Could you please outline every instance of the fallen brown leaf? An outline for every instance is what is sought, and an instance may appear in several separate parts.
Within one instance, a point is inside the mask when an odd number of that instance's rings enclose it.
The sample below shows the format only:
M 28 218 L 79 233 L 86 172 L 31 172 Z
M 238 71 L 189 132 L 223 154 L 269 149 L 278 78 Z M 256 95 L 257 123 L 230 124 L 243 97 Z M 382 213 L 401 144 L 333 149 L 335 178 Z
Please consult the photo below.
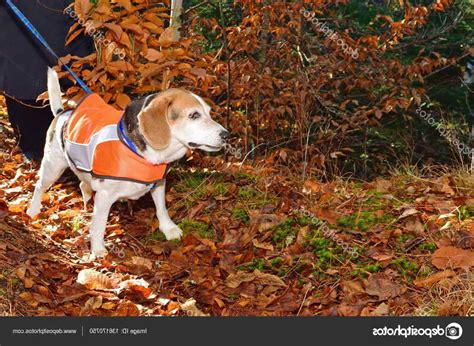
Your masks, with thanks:
M 385 316 L 389 314 L 389 306 L 384 302 L 382 302 L 374 311 L 373 310 L 371 315 L 376 316 Z
M 346 280 L 341 282 L 340 286 L 341 286 L 342 291 L 346 296 L 351 297 L 359 295 L 366 292 L 365 291 L 361 283 L 358 281 L 352 281 Z
M 152 261 L 146 258 L 141 257 L 137 256 L 133 256 L 132 259 L 131 264 L 139 267 L 143 267 L 150 271 L 153 269 L 153 265 Z
M 419 212 L 417 209 L 413 208 L 409 208 L 409 209 L 404 210 L 404 212 L 400 215 L 398 219 L 400 220 L 407 217 L 420 213 Z
M 451 246 L 446 246 L 448 247 L 443 247 L 435 251 L 432 256 L 432 264 L 439 269 L 455 268 L 462 268 L 467 269 L 474 266 L 474 251 L 462 249 Z
M 424 279 L 417 279 L 412 282 L 418 287 L 428 287 L 443 279 L 455 276 L 455 273 L 451 270 L 444 270 L 446 271 L 436 273 Z
M 242 271 L 238 271 L 237 273 L 233 274 L 231 274 L 226 278 L 225 283 L 228 287 L 232 288 L 236 288 L 242 284 L 242 283 L 247 282 L 253 281 L 255 278 L 255 274 L 251 273 L 247 273 Z
M 339 305 L 337 309 L 338 315 L 341 316 L 359 316 L 362 309 L 363 309 L 363 305 L 355 305 L 344 303 L 340 305 Z
M 286 287 L 286 285 L 284 281 L 279 277 L 275 275 L 260 272 L 260 271 L 256 269 L 253 273 L 255 276 L 255 281 L 260 284 L 263 285 L 273 286 Z
M 307 180 L 304 182 L 303 189 L 303 193 L 309 194 L 312 193 L 317 193 L 321 191 L 321 183 L 317 182 L 313 180 Z
M 97 297 L 92 297 L 87 300 L 85 304 L 85 308 L 95 310 L 95 309 L 99 309 L 102 305 L 103 300 L 102 296 L 95 296 Z
M 138 316 L 140 315 L 140 311 L 138 307 L 133 303 L 129 301 L 124 301 L 118 305 L 117 309 L 114 313 L 114 316 Z
M 390 298 L 394 298 L 402 294 L 406 291 L 406 287 L 402 286 L 403 285 L 397 283 L 392 279 L 382 273 L 376 273 L 371 276 L 367 281 L 366 288 L 366 293 L 373 296 L 377 296 L 379 300 L 385 300 Z
M 270 243 L 264 242 L 260 242 L 256 239 L 253 239 L 252 242 L 255 247 L 258 248 L 270 251 L 272 251 L 274 250 L 274 246 Z
M 112 289 L 117 287 L 118 282 L 112 279 L 106 275 L 97 271 L 93 269 L 85 269 L 80 271 L 77 278 L 77 282 L 85 286 L 89 289 L 93 290 L 98 289 L 98 290 L 105 289 Z

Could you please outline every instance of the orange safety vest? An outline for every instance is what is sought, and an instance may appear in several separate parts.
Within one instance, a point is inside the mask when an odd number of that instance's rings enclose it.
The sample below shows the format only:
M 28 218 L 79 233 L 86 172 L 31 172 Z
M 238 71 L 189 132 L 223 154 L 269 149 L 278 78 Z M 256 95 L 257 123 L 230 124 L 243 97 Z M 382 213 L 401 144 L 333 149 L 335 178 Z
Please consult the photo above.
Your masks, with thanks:
M 67 154 L 77 169 L 88 172 L 97 177 L 132 181 L 147 184 L 152 184 L 164 178 L 167 172 L 167 163 L 153 165 L 138 154 L 133 144 L 123 131 L 121 121 L 124 112 L 118 110 L 107 104 L 98 94 L 91 94 L 86 97 L 72 113 L 64 129 L 65 146 Z

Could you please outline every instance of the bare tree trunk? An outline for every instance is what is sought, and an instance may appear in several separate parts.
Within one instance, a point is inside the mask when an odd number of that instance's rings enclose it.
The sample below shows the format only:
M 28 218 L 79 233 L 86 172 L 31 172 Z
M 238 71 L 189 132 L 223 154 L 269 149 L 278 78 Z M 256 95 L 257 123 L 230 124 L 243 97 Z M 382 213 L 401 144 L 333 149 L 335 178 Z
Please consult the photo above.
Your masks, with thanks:
M 230 120 L 230 113 L 231 111 L 230 106 L 232 94 L 231 85 L 232 84 L 231 77 L 231 61 L 232 55 L 229 49 L 227 34 L 227 25 L 223 10 L 223 0 L 219 0 L 219 9 L 223 35 L 225 55 L 226 55 L 227 75 L 227 90 L 226 113 L 226 118 L 225 125 L 228 129 Z
M 174 29 L 175 37 L 174 36 L 175 41 L 179 40 L 180 36 L 180 32 L 179 31 L 181 27 L 181 15 L 183 7 L 183 0 L 172 0 L 171 5 L 171 13 L 170 26 L 175 28 Z
M 470 139 L 469 143 L 471 155 L 471 159 L 470 170 L 471 175 L 474 175 L 474 113 L 471 109 L 469 101 L 469 87 L 465 95 L 465 99 L 468 110 L 470 114 L 471 128 Z
M 263 0 L 262 6 L 263 12 L 263 17 L 262 28 L 259 37 L 260 44 L 259 55 L 259 65 L 258 67 L 259 71 L 259 75 L 263 75 L 266 66 L 268 49 L 269 49 L 269 32 L 270 22 L 269 9 L 267 8 L 268 0 Z M 256 121 L 255 125 L 256 133 L 256 145 L 260 145 L 259 140 L 260 119 L 261 105 L 260 107 L 262 97 L 259 90 L 257 90 L 255 99 L 256 108 L 255 106 L 256 114 Z
M 471 157 L 471 162 L 470 169 L 471 175 L 474 175 L 474 115 L 470 118 L 472 118 L 472 123 L 471 128 L 470 139 Z

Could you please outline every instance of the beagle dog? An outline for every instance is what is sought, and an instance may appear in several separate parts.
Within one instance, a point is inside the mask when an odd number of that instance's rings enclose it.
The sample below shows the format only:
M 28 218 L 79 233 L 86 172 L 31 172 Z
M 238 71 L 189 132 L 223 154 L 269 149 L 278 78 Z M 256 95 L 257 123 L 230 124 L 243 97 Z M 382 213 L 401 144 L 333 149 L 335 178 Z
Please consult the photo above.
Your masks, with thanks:
M 156 212 L 159 223 L 159 228 L 165 235 L 167 240 L 180 239 L 182 231 L 169 217 L 165 203 L 165 177 L 154 182 L 103 176 L 94 173 L 94 168 L 86 167 L 87 163 L 80 164 L 81 151 L 90 154 L 98 151 L 97 138 L 107 132 L 116 139 L 120 138 L 122 144 L 126 146 L 127 155 L 137 155 L 133 159 L 142 160 L 141 164 L 149 166 L 153 169 L 161 165 L 165 165 L 183 157 L 189 148 L 211 152 L 218 151 L 224 147 L 229 136 L 229 132 L 211 118 L 209 105 L 200 97 L 190 92 L 180 89 L 170 89 L 132 102 L 120 117 L 120 124 L 108 124 L 100 135 L 95 135 L 85 143 L 74 143 L 66 136 L 65 131 L 70 125 L 76 111 L 63 111 L 58 75 L 54 70 L 48 69 L 48 90 L 52 112 L 55 117 L 48 131 L 43 159 L 38 174 L 39 178 L 36 185 L 31 203 L 27 213 L 33 219 L 41 210 L 42 196 L 68 167 L 78 176 L 85 205 L 95 191 L 94 205 L 90 232 L 91 252 L 94 257 L 104 257 L 107 253 L 104 241 L 105 230 L 111 206 L 119 199 L 137 199 L 150 191 L 156 207 Z M 113 149 L 105 146 L 112 139 L 106 138 L 102 142 L 107 149 L 104 154 L 114 156 Z M 124 168 L 132 173 L 139 174 L 141 169 Z M 101 159 L 107 163 L 101 167 L 109 170 L 107 162 L 109 156 Z M 115 160 L 120 163 L 128 161 L 119 157 Z M 83 150 L 88 144 L 90 150 Z M 81 131 L 80 127 L 71 131 Z M 121 151 L 117 156 L 126 152 Z

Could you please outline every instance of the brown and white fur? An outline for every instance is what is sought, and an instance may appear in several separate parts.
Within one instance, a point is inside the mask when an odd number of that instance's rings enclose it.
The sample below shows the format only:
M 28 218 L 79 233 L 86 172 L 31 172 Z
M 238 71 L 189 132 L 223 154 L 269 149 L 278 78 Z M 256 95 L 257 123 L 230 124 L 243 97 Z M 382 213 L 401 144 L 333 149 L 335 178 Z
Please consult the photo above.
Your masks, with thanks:
M 218 151 L 224 146 L 229 134 L 221 125 L 211 119 L 210 108 L 201 97 L 182 89 L 171 89 L 133 102 L 125 111 L 125 130 L 136 146 L 139 152 L 145 159 L 154 164 L 171 162 L 182 158 L 189 148 L 197 148 L 207 151 Z M 94 256 L 101 257 L 107 254 L 104 240 L 104 236 L 110 208 L 118 199 L 138 199 L 150 191 L 155 204 L 160 229 L 168 240 L 179 239 L 182 235 L 182 231 L 169 217 L 165 203 L 165 179 L 153 189 L 148 185 L 127 181 L 95 178 L 89 173 L 78 171 L 65 153 L 61 129 L 69 114 L 58 115 L 63 108 L 58 77 L 54 70 L 48 69 L 48 90 L 52 112 L 56 116 L 48 131 L 43 159 L 38 173 L 39 177 L 30 206 L 26 213 L 33 218 L 40 212 L 43 195 L 68 167 L 76 174 L 81 181 L 80 185 L 85 205 L 95 192 L 93 215 L 90 230 L 91 251 Z

